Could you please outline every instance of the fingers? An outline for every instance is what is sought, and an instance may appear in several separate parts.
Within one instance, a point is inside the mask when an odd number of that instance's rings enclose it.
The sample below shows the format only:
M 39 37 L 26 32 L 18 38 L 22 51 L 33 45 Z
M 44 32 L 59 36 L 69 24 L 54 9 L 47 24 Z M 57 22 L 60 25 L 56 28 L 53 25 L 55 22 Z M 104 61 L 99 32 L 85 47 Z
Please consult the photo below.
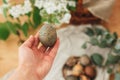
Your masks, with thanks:
M 49 52 L 49 57 L 50 55 L 53 59 L 55 57 L 58 50 L 59 44 L 59 40 L 58 38 L 55 44 L 52 48 L 47 51 L 48 54 Z
M 45 53 L 45 52 L 47 48 L 46 47 L 42 45 L 42 47 L 41 45 L 39 49 L 37 49 L 41 52 L 39 53 Z
M 39 32 L 37 32 L 35 36 L 35 42 L 33 46 L 37 48 L 39 44 L 40 40 L 39 39 Z
M 34 44 L 35 39 L 32 35 L 22 44 L 27 47 L 32 47 L 33 43 Z

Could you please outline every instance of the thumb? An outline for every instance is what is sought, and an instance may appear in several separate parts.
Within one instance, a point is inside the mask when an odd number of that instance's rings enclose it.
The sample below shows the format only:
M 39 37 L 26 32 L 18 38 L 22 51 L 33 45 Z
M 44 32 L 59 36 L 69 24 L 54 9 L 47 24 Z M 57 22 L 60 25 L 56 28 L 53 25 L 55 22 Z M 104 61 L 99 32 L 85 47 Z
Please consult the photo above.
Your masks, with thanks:
M 35 40 L 35 39 L 32 35 L 22 44 L 27 47 L 32 47 L 33 44 Z

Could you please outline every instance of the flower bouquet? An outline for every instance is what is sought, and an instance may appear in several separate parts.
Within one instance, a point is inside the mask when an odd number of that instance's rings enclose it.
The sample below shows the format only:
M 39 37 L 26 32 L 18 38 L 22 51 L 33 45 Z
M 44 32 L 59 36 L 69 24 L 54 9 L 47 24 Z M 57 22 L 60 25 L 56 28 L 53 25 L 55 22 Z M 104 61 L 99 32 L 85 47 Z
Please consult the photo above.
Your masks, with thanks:
M 7 0 L 3 0 L 3 5 L 0 6 L 0 14 L 4 15 L 4 16 L 6 20 L 4 23 L 0 23 L 0 39 L 5 40 L 9 37 L 10 33 L 13 33 L 19 37 L 20 37 L 20 32 L 23 32 L 24 36 L 28 37 L 28 32 L 30 28 L 36 29 L 38 27 L 42 24 L 45 23 L 58 24 L 56 25 L 60 24 L 58 25 L 65 23 L 69 23 L 69 22 L 71 18 L 70 10 L 71 12 L 71 10 L 75 10 L 76 8 L 76 4 L 77 0 L 24 0 L 24 2 L 20 4 L 13 4 L 9 2 L 11 1 Z M 23 18 L 23 17 L 25 17 L 25 22 Z

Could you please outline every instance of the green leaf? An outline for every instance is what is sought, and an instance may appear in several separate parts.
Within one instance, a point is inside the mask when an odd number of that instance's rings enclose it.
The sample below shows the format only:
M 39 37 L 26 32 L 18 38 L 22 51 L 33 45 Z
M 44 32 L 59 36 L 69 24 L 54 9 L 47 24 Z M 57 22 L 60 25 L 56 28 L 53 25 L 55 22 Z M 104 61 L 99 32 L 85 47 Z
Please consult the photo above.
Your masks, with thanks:
M 39 13 L 41 11 L 36 7 L 35 6 L 33 13 L 33 21 L 35 25 L 35 26 L 32 27 L 36 28 L 40 25 L 41 21 L 41 17 Z
M 7 4 L 7 1 L 6 0 L 2 0 L 4 4 Z
M 76 9 L 76 7 L 68 5 L 67 4 L 67 9 L 71 11 L 75 11 Z
M 119 40 L 114 47 L 114 52 L 118 54 L 120 54 L 120 40 Z
M 51 22 L 54 23 L 59 23 L 59 20 L 54 16 L 51 18 Z
M 21 30 L 22 27 L 21 26 L 19 23 L 14 23 L 14 26 L 19 30 Z
M 87 42 L 85 42 L 82 46 L 83 49 L 86 49 L 87 47 Z
M 115 75 L 115 79 L 113 80 L 120 80 L 120 73 L 116 73 Z
M 120 59 L 120 56 L 115 56 L 111 54 L 109 54 L 107 60 L 106 65 L 116 64 Z
M 102 66 L 103 62 L 103 58 L 100 54 L 96 53 L 94 53 L 93 55 L 92 53 L 91 59 L 95 65 L 99 66 L 100 68 Z
M 0 38 L 1 40 L 5 40 L 9 37 L 10 33 L 10 32 L 7 27 L 6 24 L 2 23 L 0 23 Z
M 99 42 L 97 38 L 91 38 L 90 41 L 91 44 L 94 45 L 99 45 Z
M 112 33 L 108 32 L 105 34 L 105 38 L 107 41 L 108 46 L 113 46 L 116 42 L 118 38 L 116 33 L 110 34 Z
M 120 55 L 120 49 L 114 49 L 114 52 L 119 55 Z
M 104 30 L 99 28 L 95 28 L 95 31 L 97 35 L 102 35 L 104 32 Z
M 30 12 L 26 14 L 29 18 L 30 18 L 30 17 L 32 13 Z
M 14 24 L 8 21 L 5 23 L 6 25 L 12 33 L 17 34 L 17 30 Z
M 33 5 L 35 2 L 35 0 L 30 0 L 30 1 Z
M 5 18 L 7 17 L 7 13 L 8 9 L 6 8 L 3 9 L 3 14 Z
M 108 47 L 107 42 L 107 40 L 105 39 L 101 39 L 99 45 L 100 48 L 104 48 Z
M 24 23 L 22 27 L 22 30 L 25 36 L 27 37 L 28 35 L 29 26 L 28 23 Z
M 92 30 L 94 29 L 88 28 L 87 28 L 85 33 L 89 36 L 91 37 L 95 35 L 94 31 Z
M 113 72 L 113 69 L 112 68 L 108 68 L 107 70 L 107 74 L 108 72 L 109 74 Z

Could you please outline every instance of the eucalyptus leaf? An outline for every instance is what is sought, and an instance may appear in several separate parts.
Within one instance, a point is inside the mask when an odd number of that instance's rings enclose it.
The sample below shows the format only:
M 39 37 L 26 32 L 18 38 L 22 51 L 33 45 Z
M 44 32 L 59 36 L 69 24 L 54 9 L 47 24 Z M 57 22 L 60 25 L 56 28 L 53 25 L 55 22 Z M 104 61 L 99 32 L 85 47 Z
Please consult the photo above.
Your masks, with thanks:
M 110 34 L 112 33 L 108 32 L 105 34 L 105 38 L 107 41 L 108 46 L 112 46 L 116 43 L 118 38 L 116 33 Z
M 93 45 L 99 45 L 99 42 L 97 38 L 94 37 L 90 39 L 90 43 Z
M 120 40 L 119 40 L 114 47 L 114 52 L 120 55 Z
M 115 75 L 115 79 L 113 80 L 120 80 L 120 73 L 116 73 Z
M 0 38 L 1 40 L 5 40 L 9 37 L 10 33 L 10 32 L 7 26 L 5 25 L 7 24 L 1 23 L 0 24 Z
M 41 17 L 39 13 L 40 13 L 40 10 L 36 7 L 35 6 L 33 13 L 33 21 L 35 25 L 35 26 L 32 27 L 36 28 L 40 25 L 41 21 Z
M 107 42 L 107 40 L 105 39 L 101 39 L 99 45 L 97 45 L 101 48 L 105 48 L 108 47 Z
M 104 30 L 100 28 L 95 28 L 95 31 L 97 35 L 102 35 L 104 32 Z
M 104 58 L 103 60 L 103 58 L 100 54 L 96 53 L 95 53 L 91 55 L 91 59 L 95 65 L 99 66 L 100 68 L 102 66 Z
M 120 49 L 114 49 L 114 52 L 119 55 L 120 55 Z
M 95 35 L 95 34 L 92 28 L 87 28 L 85 32 L 89 37 L 90 35 L 90 37 Z
M 117 56 L 110 54 L 109 53 L 107 60 L 106 65 L 116 64 L 120 59 L 120 56 L 117 55 Z
M 108 68 L 107 70 L 107 74 L 108 72 L 109 74 L 113 72 L 113 69 L 112 68 Z
M 82 46 L 83 49 L 86 49 L 87 47 L 87 42 L 85 42 Z
M 22 30 L 25 36 L 27 37 L 28 35 L 29 26 L 28 23 L 24 23 L 22 27 Z

